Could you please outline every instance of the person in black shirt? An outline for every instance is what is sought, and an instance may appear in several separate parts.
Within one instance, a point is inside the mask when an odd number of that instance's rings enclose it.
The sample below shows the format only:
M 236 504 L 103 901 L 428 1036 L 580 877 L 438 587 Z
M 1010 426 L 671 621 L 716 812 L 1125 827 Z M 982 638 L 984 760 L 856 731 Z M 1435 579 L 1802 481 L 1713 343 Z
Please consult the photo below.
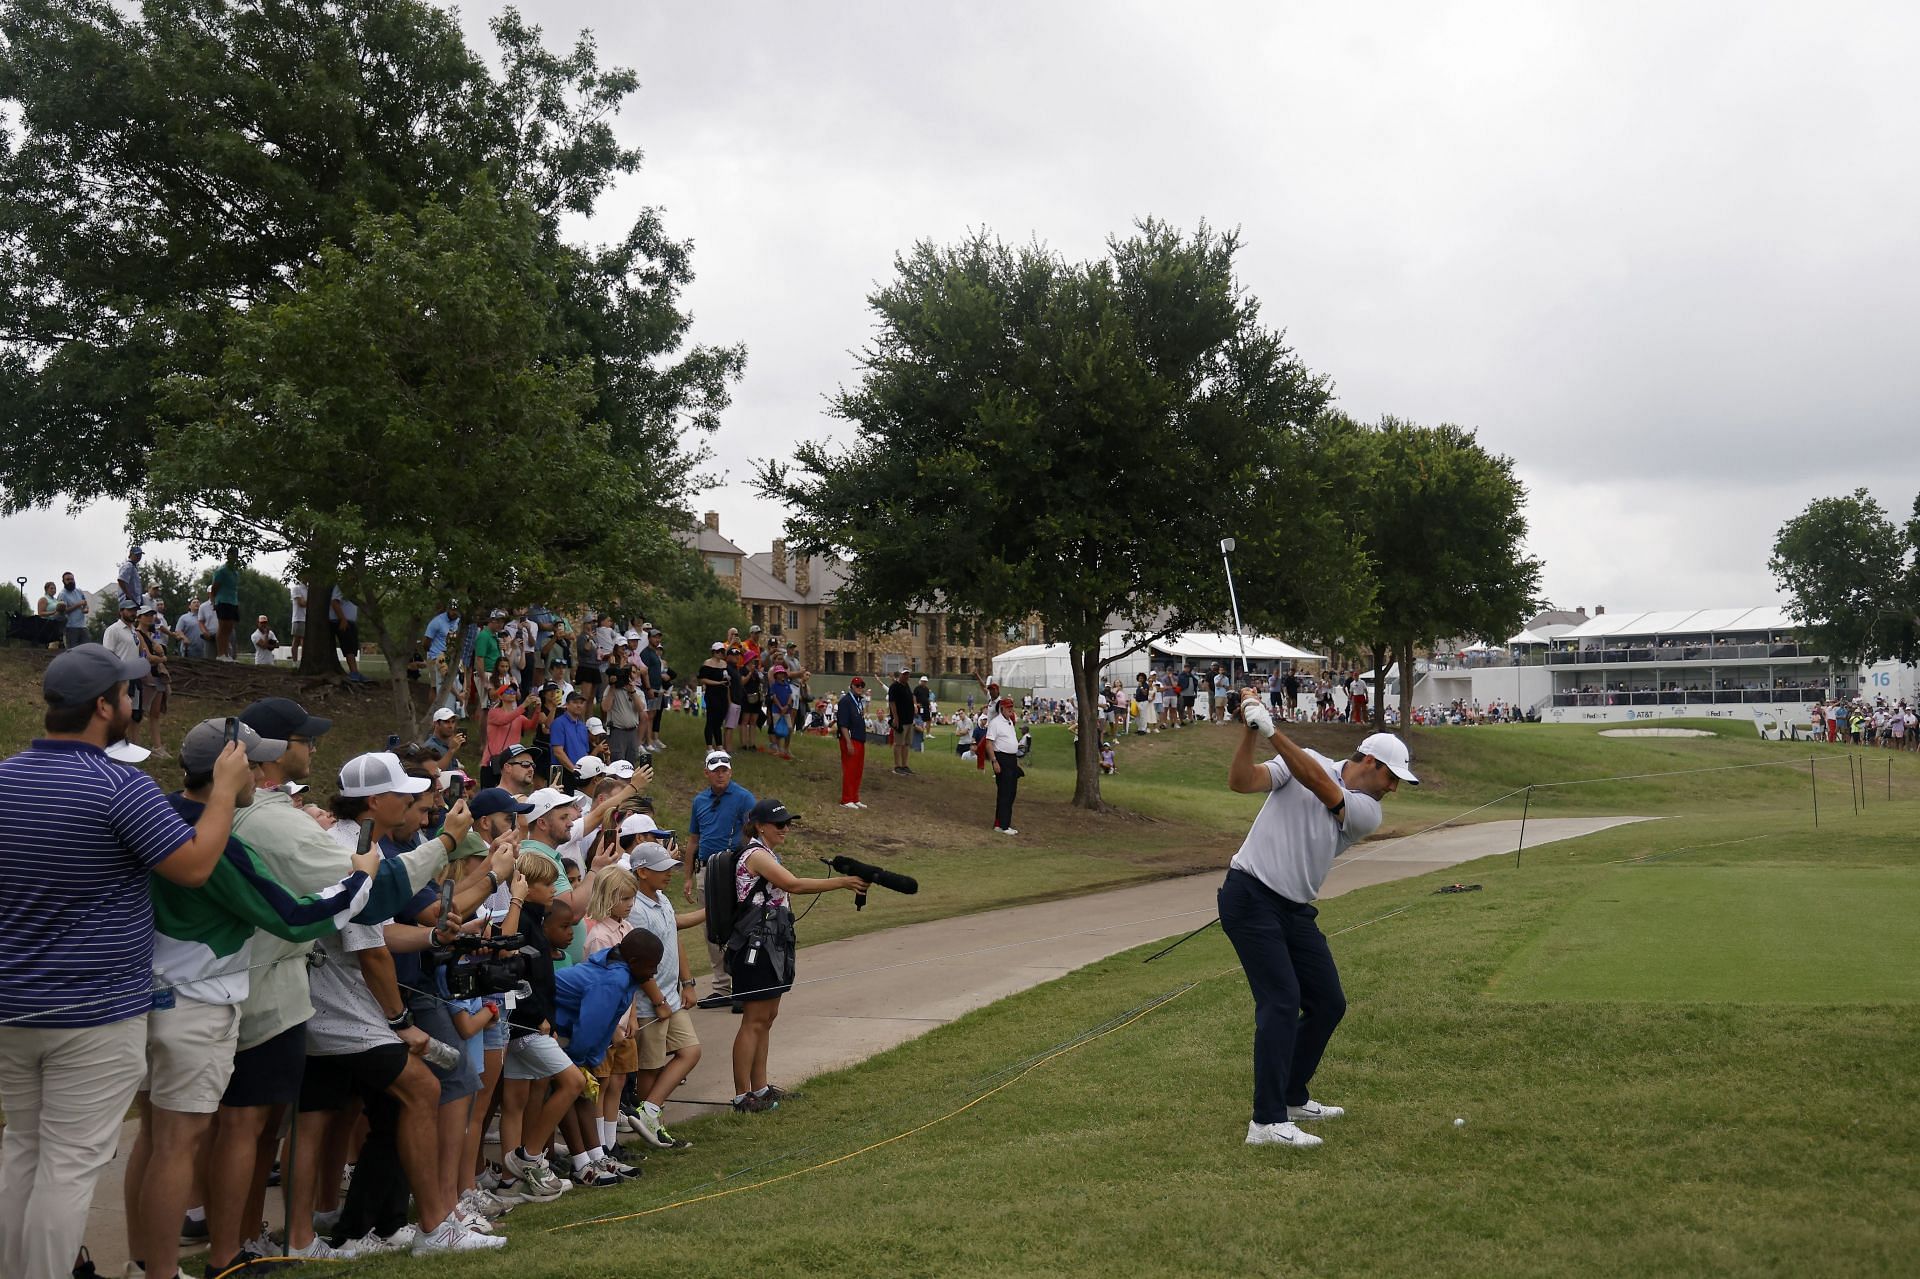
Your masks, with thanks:
M 914 715 L 914 701 L 907 673 L 904 669 L 895 673 L 888 687 L 888 720 L 893 759 L 893 772 L 897 775 L 911 775 L 911 770 L 908 766 L 908 754 L 910 747 L 910 737 Z

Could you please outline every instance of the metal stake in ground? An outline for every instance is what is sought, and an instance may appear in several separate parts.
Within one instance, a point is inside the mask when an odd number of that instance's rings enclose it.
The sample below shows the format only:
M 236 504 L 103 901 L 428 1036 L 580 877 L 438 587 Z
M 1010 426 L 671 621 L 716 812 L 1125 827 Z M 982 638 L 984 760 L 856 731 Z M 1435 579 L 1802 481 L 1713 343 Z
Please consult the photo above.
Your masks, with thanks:
M 1515 869 L 1519 868 L 1524 847 L 1524 840 L 1533 787 L 1529 785 L 1523 803 L 1523 814 L 1516 851 Z
M 1817 778 L 1815 758 L 1809 757 L 1809 769 L 1812 800 L 1813 824 L 1817 830 L 1818 824 Z

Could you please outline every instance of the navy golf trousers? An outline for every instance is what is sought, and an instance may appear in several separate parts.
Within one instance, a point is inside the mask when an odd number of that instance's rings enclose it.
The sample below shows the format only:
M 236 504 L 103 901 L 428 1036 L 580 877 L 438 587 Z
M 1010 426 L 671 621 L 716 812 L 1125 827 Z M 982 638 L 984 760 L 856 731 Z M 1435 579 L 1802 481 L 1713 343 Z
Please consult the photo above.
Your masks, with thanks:
M 1253 1122 L 1285 1123 L 1288 1105 L 1301 1106 L 1309 1099 L 1309 1085 L 1332 1034 L 1346 1011 L 1346 1001 L 1327 941 L 1315 922 L 1318 911 L 1313 905 L 1289 901 L 1246 872 L 1230 868 L 1217 896 L 1222 927 L 1239 956 L 1255 1001 Z

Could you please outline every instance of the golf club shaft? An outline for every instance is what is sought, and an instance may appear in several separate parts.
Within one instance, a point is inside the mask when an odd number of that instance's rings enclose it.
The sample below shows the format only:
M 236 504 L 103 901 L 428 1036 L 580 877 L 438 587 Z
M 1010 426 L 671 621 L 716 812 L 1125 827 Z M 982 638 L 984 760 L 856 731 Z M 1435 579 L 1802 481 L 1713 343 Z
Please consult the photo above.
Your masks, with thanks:
M 1237 597 L 1231 572 L 1230 554 L 1224 541 L 1222 547 L 1223 565 L 1225 569 L 1231 607 L 1240 653 L 1242 680 L 1249 678 L 1249 670 L 1246 654 L 1243 631 L 1237 603 Z

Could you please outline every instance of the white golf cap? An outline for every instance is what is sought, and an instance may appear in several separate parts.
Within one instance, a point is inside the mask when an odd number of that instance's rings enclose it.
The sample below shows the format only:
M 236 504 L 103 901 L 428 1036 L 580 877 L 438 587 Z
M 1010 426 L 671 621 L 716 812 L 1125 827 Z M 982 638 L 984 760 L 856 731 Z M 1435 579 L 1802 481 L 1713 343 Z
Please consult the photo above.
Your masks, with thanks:
M 354 757 L 341 767 L 339 796 L 350 798 L 368 797 L 388 793 L 415 795 L 426 791 L 432 783 L 427 778 L 408 775 L 397 755 L 391 752 L 373 752 Z
M 605 765 L 605 774 L 623 780 L 629 780 L 634 776 L 635 770 L 633 763 L 626 760 L 613 760 Z
M 640 632 L 635 629 L 629 628 L 624 634 L 623 638 L 628 641 L 636 641 L 640 640 L 641 636 Z
M 578 762 L 575 772 L 579 780 L 584 781 L 591 780 L 600 776 L 607 771 L 606 763 L 595 756 L 587 756 Z
M 573 797 L 558 789 L 549 787 L 536 790 L 524 802 L 532 806 L 526 815 L 529 821 L 536 820 L 559 808 L 571 806 Z
M 585 722 L 587 728 L 590 733 L 596 735 L 604 735 L 606 730 L 603 720 L 598 717 L 588 717 Z
M 658 872 L 675 870 L 680 863 L 661 844 L 651 841 L 643 841 L 634 848 L 627 858 L 629 865 L 635 869 L 646 869 Z
M 652 833 L 661 829 L 654 822 L 648 813 L 634 813 L 624 819 L 619 829 L 619 836 L 627 837 Z
M 431 717 L 433 722 L 451 721 L 457 719 L 457 714 L 452 708 L 443 706 L 435 711 Z
M 130 764 L 140 764 L 150 757 L 151 750 L 123 739 L 111 744 L 105 748 L 105 754 L 115 761 Z
M 1360 742 L 1357 753 L 1372 757 L 1384 765 L 1399 779 L 1410 784 L 1419 785 L 1419 780 L 1410 768 L 1410 752 L 1402 740 L 1390 733 L 1375 733 Z
M 725 767 L 731 769 L 731 759 L 730 754 L 723 750 L 712 750 L 705 756 L 704 767 L 709 770 Z

